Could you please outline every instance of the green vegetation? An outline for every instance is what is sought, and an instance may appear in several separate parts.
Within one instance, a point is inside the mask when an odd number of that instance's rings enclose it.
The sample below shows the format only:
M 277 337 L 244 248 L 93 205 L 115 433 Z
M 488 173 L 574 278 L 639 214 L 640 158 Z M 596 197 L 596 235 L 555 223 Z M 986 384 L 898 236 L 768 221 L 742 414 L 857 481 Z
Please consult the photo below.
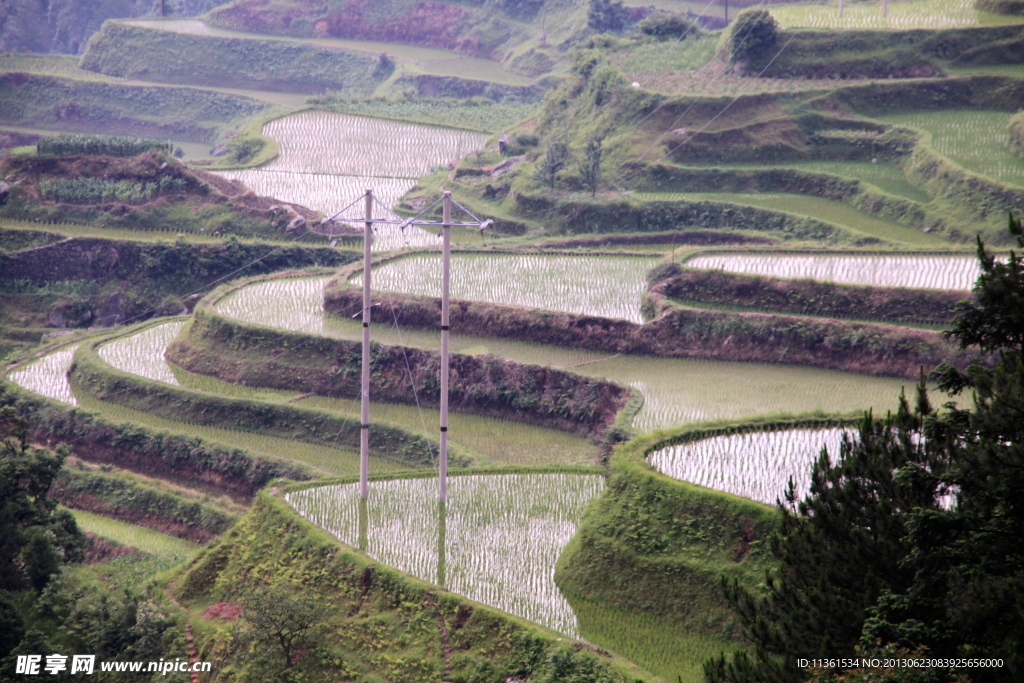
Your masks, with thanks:
M 860 244 L 876 244 L 882 242 L 897 242 L 925 246 L 937 246 L 943 244 L 942 239 L 869 214 L 838 201 L 817 197 L 793 194 L 747 194 L 721 192 L 696 194 L 686 193 L 638 193 L 636 197 L 648 202 L 662 204 L 718 202 L 762 208 L 807 221 L 814 221 L 840 228 Z
M 8 52 L 53 52 L 75 54 L 83 50 L 91 35 L 108 19 L 134 17 L 152 14 L 177 13 L 192 16 L 211 10 L 220 0 L 158 0 L 155 4 L 147 0 L 130 0 L 119 2 L 101 2 L 79 3 L 74 0 L 50 0 L 42 11 L 40 5 L 32 0 L 10 0 L 5 6 L 4 22 L 0 27 L 0 50 Z
M 155 194 L 182 193 L 188 189 L 186 182 L 180 178 L 165 176 L 157 183 L 136 183 L 129 181 L 116 181 L 99 178 L 77 178 L 54 180 L 41 180 L 39 184 L 39 192 L 44 199 L 67 203 L 87 204 L 113 200 L 130 203 L 139 203 L 152 200 Z
M 225 532 L 237 519 L 244 510 L 241 505 L 231 504 L 225 497 L 216 502 L 208 495 L 122 471 L 118 471 L 110 465 L 91 466 L 79 459 L 73 459 L 60 472 L 47 495 L 68 507 L 129 522 L 196 543 L 203 543 Z M 149 552 L 154 551 L 129 544 Z
M 359 443 L 359 434 L 353 422 L 323 413 L 281 404 L 211 395 L 157 383 L 115 370 L 100 361 L 94 348 L 84 346 L 80 348 L 69 377 L 76 389 L 97 399 L 178 422 L 194 423 L 211 427 L 293 439 L 331 448 L 337 445 L 350 448 Z M 424 466 L 433 462 L 436 446 L 426 438 L 412 436 L 397 428 L 376 423 L 371 430 L 371 441 L 374 455 L 392 459 L 406 466 Z M 453 460 L 460 461 L 460 454 L 453 453 Z
M 136 156 L 150 150 L 156 150 L 173 153 L 173 146 L 169 142 L 163 141 L 121 136 L 79 135 L 42 136 L 37 143 L 38 154 L 43 155 L 96 155 L 126 157 Z
M 130 422 L 118 422 L 91 411 L 68 408 L 57 403 L 18 389 L 9 383 L 0 383 L 0 405 L 14 407 L 29 423 L 33 438 L 70 442 L 79 456 L 95 461 L 110 463 L 137 472 L 228 494 L 238 498 L 246 498 L 273 479 L 283 477 L 295 480 L 310 479 L 309 469 L 298 463 L 255 455 L 238 447 L 233 439 L 226 439 L 224 446 L 187 433 L 187 427 L 177 422 L 170 431 L 165 425 L 152 430 L 136 419 L 142 412 L 130 415 Z

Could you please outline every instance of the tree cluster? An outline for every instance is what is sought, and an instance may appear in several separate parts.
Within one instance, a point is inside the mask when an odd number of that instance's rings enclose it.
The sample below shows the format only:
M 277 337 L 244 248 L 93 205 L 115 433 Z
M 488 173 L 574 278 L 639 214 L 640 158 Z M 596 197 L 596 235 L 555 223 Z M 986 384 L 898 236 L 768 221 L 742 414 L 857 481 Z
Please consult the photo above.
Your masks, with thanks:
M 938 387 L 953 399 L 938 410 L 931 405 L 923 376 L 913 405 L 902 397 L 896 414 L 881 420 L 866 415 L 857 438 L 846 441 L 838 454 L 823 453 L 814 466 L 809 496 L 798 502 L 791 489 L 781 504 L 782 522 L 770 545 L 779 567 L 767 577 L 765 592 L 750 591 L 735 583 L 724 585 L 726 597 L 739 613 L 754 647 L 750 652 L 708 660 L 705 677 L 713 683 L 861 680 L 867 674 L 858 670 L 798 668 L 797 659 L 891 656 L 949 659 L 1002 659 L 1002 667 L 966 666 L 909 667 L 874 673 L 874 681 L 1014 681 L 1024 675 L 1024 430 L 1024 260 L 1014 252 L 1005 263 L 987 253 L 979 239 L 978 250 L 982 273 L 974 287 L 976 302 L 961 302 L 950 335 L 963 348 L 977 348 L 981 355 L 964 371 L 945 364 L 932 373 Z M 1010 230 L 1024 248 L 1024 229 L 1011 215 Z M 954 400 L 970 393 L 973 405 L 966 408 Z

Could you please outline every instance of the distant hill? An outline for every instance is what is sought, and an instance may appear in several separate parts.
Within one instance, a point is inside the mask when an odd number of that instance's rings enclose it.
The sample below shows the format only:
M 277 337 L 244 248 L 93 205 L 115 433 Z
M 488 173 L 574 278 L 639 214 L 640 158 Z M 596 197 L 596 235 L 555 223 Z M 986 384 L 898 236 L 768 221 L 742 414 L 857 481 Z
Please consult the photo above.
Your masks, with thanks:
M 25 52 L 78 54 L 83 52 L 90 36 L 99 30 L 105 20 L 113 18 L 134 18 L 146 16 L 195 16 L 212 10 L 225 0 L 4 0 L 0 5 L 0 50 L 8 52 Z

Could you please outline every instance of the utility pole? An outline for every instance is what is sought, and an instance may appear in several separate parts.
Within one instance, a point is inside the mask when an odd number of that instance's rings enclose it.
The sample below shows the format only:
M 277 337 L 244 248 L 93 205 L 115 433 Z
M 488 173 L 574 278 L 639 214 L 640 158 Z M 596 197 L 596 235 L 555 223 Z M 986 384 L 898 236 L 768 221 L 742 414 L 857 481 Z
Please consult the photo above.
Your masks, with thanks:
M 444 504 L 447 499 L 447 444 L 449 389 L 449 342 L 450 320 L 449 316 L 450 268 L 451 191 L 445 191 L 443 195 L 442 232 L 442 301 L 441 324 L 441 378 L 440 416 L 439 479 L 439 500 Z
M 888 0 L 882 0 L 883 16 L 883 17 L 887 17 L 888 15 Z
M 727 23 L 728 23 L 728 0 L 725 0 L 724 5 L 724 18 Z
M 360 461 L 360 499 L 365 500 L 368 494 L 369 403 L 370 349 L 370 337 L 369 330 L 371 318 L 370 293 L 371 287 L 371 255 L 373 198 L 371 189 L 367 189 L 365 195 L 364 252 L 363 286 L 362 333 L 361 398 Z
M 839 15 L 841 18 L 844 14 L 844 0 L 839 0 L 839 7 L 838 5 L 839 11 Z

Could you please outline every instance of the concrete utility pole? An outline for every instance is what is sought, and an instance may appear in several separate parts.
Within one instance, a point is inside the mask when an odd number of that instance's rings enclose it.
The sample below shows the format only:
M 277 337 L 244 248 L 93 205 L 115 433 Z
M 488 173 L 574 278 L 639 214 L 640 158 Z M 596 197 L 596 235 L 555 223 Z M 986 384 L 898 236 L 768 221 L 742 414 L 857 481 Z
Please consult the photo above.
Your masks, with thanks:
M 841 18 L 844 14 L 844 0 L 839 0 L 839 15 Z
M 882 0 L 883 17 L 887 17 L 888 15 L 888 0 Z
M 367 189 L 365 196 L 363 293 L 362 326 L 361 403 L 360 460 L 360 498 L 366 500 L 368 493 L 368 457 L 369 435 L 369 387 L 370 365 L 370 334 L 371 308 L 370 304 L 372 223 L 373 197 L 371 189 Z
M 439 500 L 445 504 L 447 497 L 447 444 L 449 389 L 449 340 L 450 320 L 449 316 L 450 268 L 451 191 L 445 191 L 443 195 L 442 242 L 442 286 L 441 357 L 440 436 L 439 465 Z

